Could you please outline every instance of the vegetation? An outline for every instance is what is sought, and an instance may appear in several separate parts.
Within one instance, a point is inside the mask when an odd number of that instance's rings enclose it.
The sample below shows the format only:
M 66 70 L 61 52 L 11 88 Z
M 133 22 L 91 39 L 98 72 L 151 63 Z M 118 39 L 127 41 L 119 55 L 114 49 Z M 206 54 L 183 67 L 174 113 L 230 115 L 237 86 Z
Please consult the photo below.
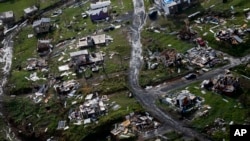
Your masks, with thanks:
M 0 3 L 0 12 L 3 12 L 12 10 L 14 13 L 16 20 L 20 20 L 20 18 L 24 15 L 24 11 L 23 10 L 28 7 L 35 5 L 39 5 L 40 7 L 40 9 L 42 9 L 49 6 L 50 5 L 55 4 L 53 3 L 60 1 L 58 0 L 7 0 L 5 1 Z
M 143 111 L 141 105 L 132 98 L 128 98 L 127 91 L 123 91 L 110 96 L 110 102 L 114 101 L 122 107 L 116 111 L 112 110 L 109 110 L 108 115 L 99 118 L 98 123 L 93 123 L 89 126 L 79 125 L 81 126 L 74 125 L 68 121 L 67 118 L 69 110 L 74 107 L 77 107 L 77 105 L 64 107 L 61 101 L 54 98 L 49 99 L 49 103 L 34 104 L 30 99 L 18 97 L 14 99 L 5 99 L 5 107 L 7 114 L 7 118 L 17 127 L 16 130 L 20 130 L 25 131 L 21 136 L 25 137 L 28 139 L 46 139 L 50 137 L 55 135 L 55 134 L 60 136 L 60 140 L 82 140 L 94 134 L 101 134 L 101 136 L 104 137 L 108 135 L 109 131 L 108 129 L 111 129 L 113 124 L 119 120 L 123 119 L 125 115 L 129 114 L 131 112 L 138 112 Z M 69 125 L 69 129 L 65 131 L 56 130 L 57 125 L 60 120 L 67 120 L 67 121 L 67 125 Z M 76 99 L 68 99 L 66 103 L 70 103 Z M 107 128 L 108 132 L 103 130 L 105 126 L 110 128 Z M 43 132 L 47 127 L 47 132 L 45 136 Z M 36 132 L 35 133 L 31 130 L 33 127 Z M 82 100 L 78 100 L 77 103 L 83 102 Z M 31 123 L 30 128 L 28 125 Z
M 250 77 L 250 69 L 249 65 L 242 64 L 240 65 L 235 67 L 231 69 L 233 71 L 239 74 L 244 75 L 248 77 Z
M 198 118 L 194 119 L 190 125 L 198 130 L 202 132 L 206 132 L 206 128 L 204 127 L 213 127 L 214 123 L 214 120 L 218 118 L 224 119 L 227 124 L 232 121 L 236 124 L 244 124 L 246 119 L 248 120 L 249 114 L 250 112 L 248 108 L 244 107 L 244 105 L 243 104 L 239 102 L 239 97 L 234 98 L 223 95 L 219 95 L 219 94 L 204 90 L 207 93 L 202 95 L 200 87 L 199 89 L 199 83 L 190 84 L 187 88 L 189 91 L 197 96 L 202 97 L 206 100 L 205 101 L 204 105 L 207 105 L 211 106 L 211 110 L 210 108 L 209 113 L 205 118 Z M 217 131 L 212 136 L 213 139 L 218 140 L 222 140 L 224 137 L 227 141 L 229 137 L 229 126 L 226 126 L 226 130 L 225 132 Z M 250 96 L 248 92 L 248 97 Z

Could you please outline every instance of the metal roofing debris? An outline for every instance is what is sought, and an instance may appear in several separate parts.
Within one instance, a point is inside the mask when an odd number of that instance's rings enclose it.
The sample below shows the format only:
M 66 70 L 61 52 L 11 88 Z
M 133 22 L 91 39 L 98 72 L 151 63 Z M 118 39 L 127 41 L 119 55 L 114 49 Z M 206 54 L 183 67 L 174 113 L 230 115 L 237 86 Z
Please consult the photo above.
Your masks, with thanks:
M 65 65 L 61 66 L 58 67 L 58 68 L 60 72 L 69 70 L 70 69 L 68 64 Z
M 134 136 L 134 134 L 139 132 L 140 133 L 145 132 L 152 131 L 160 126 L 160 123 L 152 119 L 155 119 L 148 114 L 146 114 L 130 113 L 129 115 L 125 116 L 126 121 L 125 119 L 122 123 L 116 124 L 115 123 L 115 128 L 110 132 L 115 136 L 122 137 L 126 136 L 129 137 Z
M 89 54 L 88 50 L 79 50 L 81 51 L 72 52 L 70 53 L 70 57 L 74 57 L 82 55 L 88 55 Z
M 25 14 L 29 14 L 34 12 L 38 10 L 38 9 L 35 5 L 24 9 Z
M 40 25 L 44 23 L 50 23 L 50 18 L 42 18 L 39 20 L 34 21 L 32 27 L 35 27 Z
M 0 13 L 0 20 L 8 19 L 9 18 L 13 18 L 14 16 L 14 15 L 13 11 L 8 11 Z
M 92 99 L 94 94 L 90 94 L 86 96 L 85 99 L 86 100 L 91 100 Z
M 84 120 L 84 124 L 90 124 L 91 123 L 91 119 L 89 118 L 88 118 Z
M 59 121 L 58 124 L 57 130 L 58 128 L 58 130 L 66 128 L 65 127 L 66 123 L 65 119 L 64 121 Z

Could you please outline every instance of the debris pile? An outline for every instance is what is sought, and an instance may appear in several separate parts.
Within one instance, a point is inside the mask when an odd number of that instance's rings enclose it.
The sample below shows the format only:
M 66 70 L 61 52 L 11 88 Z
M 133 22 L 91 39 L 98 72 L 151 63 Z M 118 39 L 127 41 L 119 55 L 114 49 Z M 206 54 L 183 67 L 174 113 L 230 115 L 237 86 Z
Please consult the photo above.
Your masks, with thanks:
M 106 102 L 109 100 L 105 97 L 101 98 L 97 95 L 99 94 L 97 93 L 93 94 L 90 94 L 85 97 L 85 100 L 83 104 L 79 105 L 80 106 L 73 110 L 70 110 L 68 118 L 71 120 L 69 121 L 74 121 L 75 123 L 73 124 L 78 125 L 85 124 L 89 124 L 92 122 L 93 122 L 97 121 L 98 117 L 107 113 L 108 109 Z M 72 104 L 74 104 L 73 102 Z
M 201 68 L 206 67 L 212 67 L 217 64 L 220 63 L 221 63 L 222 60 L 217 57 L 217 55 L 216 51 L 210 48 L 202 47 L 195 47 L 197 48 L 192 48 L 187 51 L 185 55 L 186 60 L 184 60 L 184 62 L 186 61 L 193 65 L 195 65 L 201 67 Z
M 244 37 L 247 32 L 249 32 L 247 28 L 247 26 L 245 23 L 244 25 L 240 27 L 239 25 L 237 28 L 237 26 L 229 28 L 219 30 L 215 35 L 216 40 L 219 41 L 226 41 L 232 44 L 236 44 L 243 43 L 244 41 Z
M 162 101 L 167 104 L 171 106 L 173 108 L 179 110 L 182 114 L 187 113 L 191 111 L 196 110 L 201 107 L 201 105 L 204 101 L 204 99 L 200 97 L 196 96 L 188 91 L 189 90 L 183 90 L 179 92 L 174 94 L 167 94 L 165 98 Z
M 147 113 L 143 114 L 131 113 L 130 114 L 126 116 L 124 121 L 123 122 L 119 124 L 115 124 L 115 128 L 111 131 L 112 135 L 116 136 L 120 138 L 127 138 L 135 136 L 137 133 L 148 132 L 146 131 L 151 131 L 159 127 L 160 125 L 161 124 L 157 121 L 151 116 Z
M 42 70 L 42 71 L 47 69 L 47 65 L 48 65 L 46 60 L 41 58 L 37 59 L 39 58 L 30 58 L 28 59 L 27 60 L 27 67 L 25 69 L 29 71 L 38 70 Z
M 67 95 L 69 97 L 75 96 L 74 95 L 79 87 L 80 85 L 78 81 L 74 80 L 67 80 L 69 81 L 64 81 L 58 84 L 56 84 L 55 83 L 54 88 L 57 93 L 57 94 L 62 95 Z
M 201 84 L 201 88 L 208 89 L 206 90 L 211 90 L 217 93 L 229 95 L 236 94 L 237 90 L 240 89 L 240 85 L 239 80 L 238 78 L 233 76 L 233 74 L 232 74 L 227 70 L 225 74 L 221 74 L 214 78 L 209 80 L 204 80 Z

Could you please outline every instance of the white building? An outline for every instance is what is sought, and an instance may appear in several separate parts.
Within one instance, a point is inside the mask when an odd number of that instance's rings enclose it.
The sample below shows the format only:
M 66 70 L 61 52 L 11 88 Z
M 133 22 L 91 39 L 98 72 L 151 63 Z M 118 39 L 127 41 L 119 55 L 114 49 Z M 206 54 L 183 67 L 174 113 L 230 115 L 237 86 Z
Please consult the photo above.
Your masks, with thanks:
M 191 4 L 192 0 L 161 0 L 161 6 L 165 13 L 165 15 L 175 14 L 175 13 L 179 12 L 180 7 L 182 10 L 185 7 L 189 6 Z

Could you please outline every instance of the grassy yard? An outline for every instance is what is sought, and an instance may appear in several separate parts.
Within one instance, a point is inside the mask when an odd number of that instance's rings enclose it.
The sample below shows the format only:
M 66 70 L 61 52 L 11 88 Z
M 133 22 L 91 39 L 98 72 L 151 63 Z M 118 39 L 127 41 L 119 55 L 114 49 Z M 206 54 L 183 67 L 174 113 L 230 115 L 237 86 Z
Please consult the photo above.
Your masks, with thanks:
M 58 0 L 8 0 L 4 2 L 1 2 L 0 5 L 0 12 L 3 12 L 12 10 L 14 12 L 16 20 L 18 20 L 24 15 L 24 11 L 23 10 L 28 7 L 35 5 L 40 4 L 40 9 L 42 9 L 49 6 L 50 5 L 55 4 L 53 3 L 60 1 Z
M 158 33 L 146 31 L 143 31 L 142 34 L 142 42 L 145 50 L 147 48 L 151 50 L 152 51 L 158 51 L 160 52 L 166 49 L 172 48 L 170 49 L 176 49 L 177 52 L 182 53 L 186 52 L 186 51 L 194 46 L 193 44 L 177 39 L 178 38 L 174 35 L 169 35 L 165 33 Z
M 169 79 L 173 79 L 174 78 L 179 77 L 187 73 L 189 71 L 183 68 L 180 68 L 181 73 L 177 73 L 177 68 L 173 68 L 165 67 L 161 64 L 160 64 L 157 69 L 153 70 L 145 70 L 141 71 L 140 76 L 139 82 L 142 87 L 148 86 L 151 85 L 156 85 L 165 81 Z
M 224 119 L 227 124 L 232 121 L 236 124 L 241 124 L 245 123 L 245 120 L 248 119 L 249 115 L 249 109 L 243 106 L 240 102 L 238 98 L 232 98 L 230 97 L 217 94 L 210 91 L 206 91 L 205 90 L 206 94 L 202 94 L 200 89 L 199 86 L 200 83 L 194 83 L 190 85 L 187 88 L 189 91 L 197 96 L 203 97 L 205 99 L 205 103 L 204 104 L 211 106 L 211 108 L 207 117 L 205 118 L 197 118 L 191 122 L 191 126 L 202 132 L 204 132 L 204 128 L 208 126 L 212 126 L 214 122 L 215 119 L 218 118 Z M 216 133 L 211 136 L 215 140 L 222 140 L 224 137 L 227 141 L 229 138 L 229 126 L 226 126 L 226 132 L 217 131 Z
M 248 77 L 250 77 L 250 67 L 247 65 L 242 65 L 244 64 L 237 66 L 231 69 L 233 71 L 239 74 L 244 75 Z

